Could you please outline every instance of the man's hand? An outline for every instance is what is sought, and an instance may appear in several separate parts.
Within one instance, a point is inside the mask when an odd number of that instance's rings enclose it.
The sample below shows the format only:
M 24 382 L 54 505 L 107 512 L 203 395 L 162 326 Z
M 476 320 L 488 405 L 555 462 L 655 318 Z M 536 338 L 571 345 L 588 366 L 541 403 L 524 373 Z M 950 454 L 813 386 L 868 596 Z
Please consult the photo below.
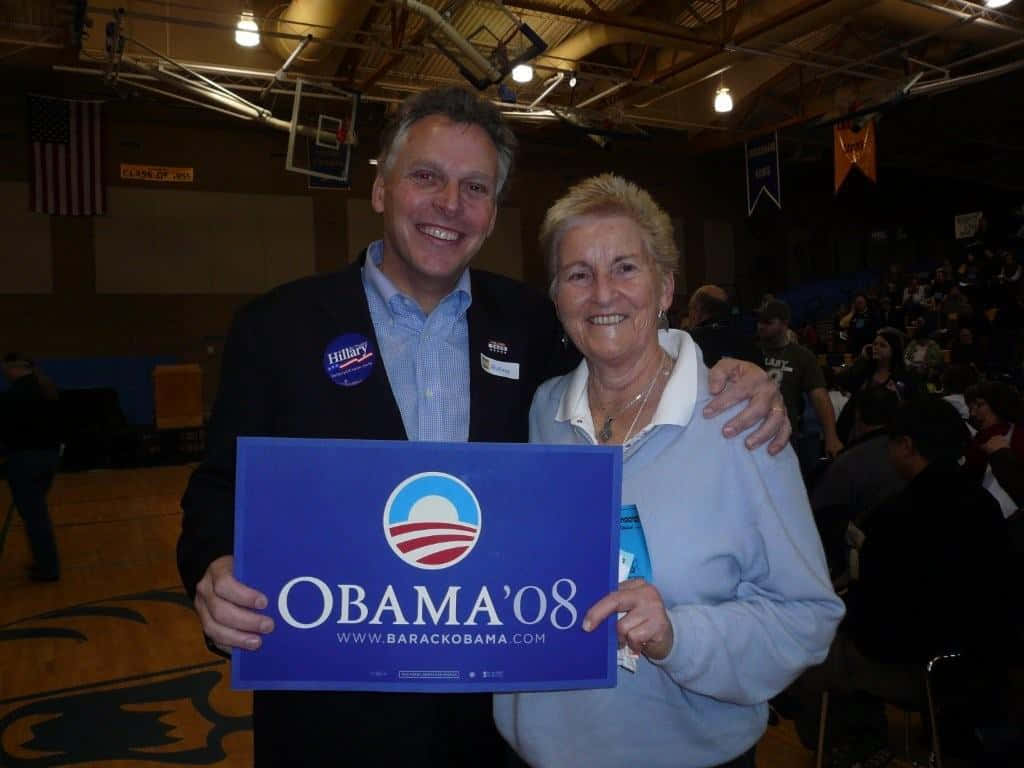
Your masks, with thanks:
M 744 409 L 723 426 L 723 434 L 727 437 L 732 437 L 759 424 L 758 429 L 744 439 L 746 446 L 751 449 L 756 448 L 769 440 L 768 453 L 775 456 L 788 444 L 791 434 L 791 428 L 784 402 L 776 384 L 763 369 L 753 363 L 729 358 L 723 358 L 710 370 L 709 387 L 710 393 L 715 396 L 705 408 L 703 413 L 705 418 L 710 418 L 738 403 L 749 401 Z
M 611 615 L 619 613 L 626 614 L 617 622 L 616 630 L 620 647 L 627 645 L 634 653 L 644 655 L 653 660 L 662 660 L 671 652 L 674 640 L 674 633 L 660 594 L 656 588 L 641 578 L 620 583 L 618 590 L 607 595 L 592 606 L 585 615 L 582 628 L 589 633 Z
M 258 612 L 266 609 L 268 602 L 265 595 L 236 580 L 233 575 L 233 556 L 225 555 L 212 562 L 198 583 L 194 603 L 204 631 L 217 647 L 227 652 L 236 647 L 252 650 L 259 648 L 262 642 L 261 635 L 271 632 L 274 626 L 273 619 Z
M 1005 435 L 995 435 L 980 446 L 982 451 L 983 451 L 989 456 L 995 452 L 1009 447 L 1009 442 Z

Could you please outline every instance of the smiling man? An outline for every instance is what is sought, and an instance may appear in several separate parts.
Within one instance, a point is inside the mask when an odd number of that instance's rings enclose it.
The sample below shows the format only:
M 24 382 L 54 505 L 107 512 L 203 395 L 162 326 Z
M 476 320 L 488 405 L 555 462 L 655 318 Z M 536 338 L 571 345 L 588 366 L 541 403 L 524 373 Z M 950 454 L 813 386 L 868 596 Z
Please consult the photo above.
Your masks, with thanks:
M 370 244 L 354 264 L 339 273 L 313 276 L 278 288 L 239 310 L 225 346 L 220 387 L 207 433 L 208 454 L 191 479 L 183 501 L 183 528 L 178 547 L 179 568 L 211 648 L 255 650 L 273 627 L 266 596 L 233 578 L 235 438 L 245 435 L 438 441 L 527 442 L 529 405 L 539 384 L 573 366 L 549 300 L 513 280 L 467 267 L 494 227 L 498 201 L 512 164 L 516 139 L 492 105 L 459 88 L 420 93 L 405 103 L 383 139 L 371 204 L 382 217 L 383 238 Z M 378 765 L 477 766 L 501 764 L 503 747 L 491 720 L 490 695 L 451 695 L 259 691 L 252 696 L 256 766 Z M 790 436 L 776 388 L 758 367 L 725 360 L 711 375 L 714 392 L 733 382 L 714 404 L 715 413 L 751 397 L 750 406 L 731 422 L 734 435 L 766 419 L 745 441 L 752 447 L 776 435 L 769 448 L 775 454 Z M 290 511 L 281 509 L 283 525 Z

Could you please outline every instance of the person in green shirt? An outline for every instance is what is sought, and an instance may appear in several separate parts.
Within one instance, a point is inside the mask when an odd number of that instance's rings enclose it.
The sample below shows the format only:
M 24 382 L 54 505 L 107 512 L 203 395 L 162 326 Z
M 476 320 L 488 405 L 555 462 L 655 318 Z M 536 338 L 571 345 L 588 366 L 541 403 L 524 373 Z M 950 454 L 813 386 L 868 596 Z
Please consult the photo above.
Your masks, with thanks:
M 824 376 L 813 353 L 799 344 L 790 342 L 787 338 L 791 316 L 789 305 L 780 300 L 773 300 L 766 303 L 760 311 L 757 330 L 765 360 L 765 367 L 769 374 L 778 384 L 786 405 L 794 437 L 802 435 L 801 422 L 804 393 L 808 396 L 823 428 L 826 454 L 832 458 L 844 448 L 836 433 L 836 418 L 826 387 Z

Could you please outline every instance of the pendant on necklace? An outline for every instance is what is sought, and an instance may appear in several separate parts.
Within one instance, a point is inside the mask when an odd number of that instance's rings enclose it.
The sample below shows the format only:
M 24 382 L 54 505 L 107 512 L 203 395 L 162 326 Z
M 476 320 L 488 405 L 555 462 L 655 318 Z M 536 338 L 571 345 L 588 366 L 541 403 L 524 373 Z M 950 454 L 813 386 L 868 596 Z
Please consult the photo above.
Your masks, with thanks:
M 613 417 L 608 417 L 605 422 L 601 430 L 599 431 L 598 436 L 599 441 L 603 443 L 611 439 L 612 435 L 612 427 Z

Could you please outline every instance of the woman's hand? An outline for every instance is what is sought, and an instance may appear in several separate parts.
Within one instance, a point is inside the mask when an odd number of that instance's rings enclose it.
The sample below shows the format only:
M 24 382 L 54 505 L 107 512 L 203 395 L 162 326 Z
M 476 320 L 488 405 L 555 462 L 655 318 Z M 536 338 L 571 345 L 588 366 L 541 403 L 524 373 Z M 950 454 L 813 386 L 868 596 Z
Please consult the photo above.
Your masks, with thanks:
M 592 606 L 586 613 L 583 623 L 584 631 L 590 632 L 613 614 L 624 613 L 616 625 L 619 647 L 626 645 L 635 653 L 644 655 L 653 660 L 661 660 L 668 656 L 674 644 L 674 632 L 659 591 L 653 586 L 640 578 L 619 583 L 619 589 L 607 595 Z

